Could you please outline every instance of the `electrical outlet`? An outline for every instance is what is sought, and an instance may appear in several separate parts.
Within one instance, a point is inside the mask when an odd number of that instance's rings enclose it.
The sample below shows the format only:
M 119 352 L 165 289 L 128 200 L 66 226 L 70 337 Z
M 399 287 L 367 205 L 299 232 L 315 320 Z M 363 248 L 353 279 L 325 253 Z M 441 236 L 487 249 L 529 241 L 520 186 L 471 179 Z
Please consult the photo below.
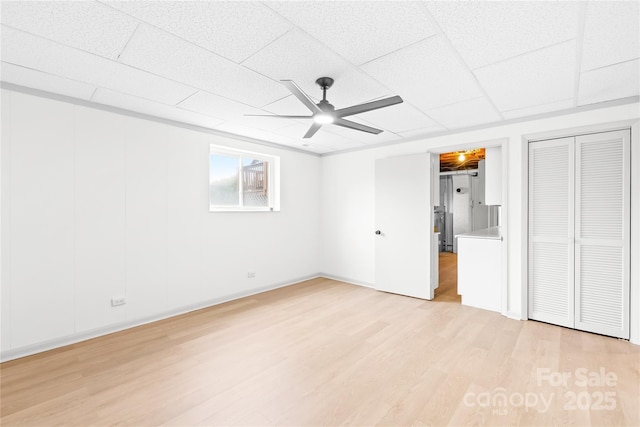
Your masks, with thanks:
M 111 299 L 111 306 L 114 307 L 126 304 L 126 300 L 125 297 L 115 297 Z
M 248 272 L 247 275 L 248 278 L 254 278 L 255 276 L 255 272 Z

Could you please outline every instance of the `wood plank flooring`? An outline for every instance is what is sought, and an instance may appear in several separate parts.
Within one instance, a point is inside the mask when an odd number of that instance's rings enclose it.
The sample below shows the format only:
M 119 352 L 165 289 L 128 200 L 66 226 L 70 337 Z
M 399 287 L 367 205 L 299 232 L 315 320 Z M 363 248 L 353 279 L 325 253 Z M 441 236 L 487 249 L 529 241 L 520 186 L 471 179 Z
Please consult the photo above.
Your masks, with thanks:
M 442 301 L 423 301 L 325 279 L 313 280 L 10 362 L 0 365 L 1 395 L 0 422 L 3 426 L 98 425 L 144 426 L 237 425 L 269 426 L 468 425 L 640 425 L 640 348 L 628 342 L 531 321 L 514 321 L 495 313 Z M 610 382 L 598 377 L 583 387 L 578 381 L 581 377 L 579 369 L 597 376 L 603 369 Z M 555 380 L 571 375 L 565 382 Z
M 439 285 L 434 294 L 434 300 L 444 302 L 446 301 L 451 302 L 461 303 L 461 297 L 457 292 L 457 254 L 449 252 L 441 252 L 439 255 Z

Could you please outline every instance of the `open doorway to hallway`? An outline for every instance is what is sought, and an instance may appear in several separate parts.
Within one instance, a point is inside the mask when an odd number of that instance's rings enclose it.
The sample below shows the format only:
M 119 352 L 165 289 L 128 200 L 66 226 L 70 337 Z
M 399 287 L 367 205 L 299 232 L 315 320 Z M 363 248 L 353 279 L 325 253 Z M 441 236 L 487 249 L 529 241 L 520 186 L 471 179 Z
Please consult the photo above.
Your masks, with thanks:
M 471 148 L 439 154 L 439 196 L 434 204 L 434 231 L 437 235 L 439 243 L 438 248 L 439 283 L 434 294 L 435 299 L 450 301 L 461 302 L 461 298 L 458 292 L 458 281 L 457 236 L 466 234 L 496 226 L 498 221 L 498 210 L 496 206 L 488 206 L 485 202 L 485 148 Z

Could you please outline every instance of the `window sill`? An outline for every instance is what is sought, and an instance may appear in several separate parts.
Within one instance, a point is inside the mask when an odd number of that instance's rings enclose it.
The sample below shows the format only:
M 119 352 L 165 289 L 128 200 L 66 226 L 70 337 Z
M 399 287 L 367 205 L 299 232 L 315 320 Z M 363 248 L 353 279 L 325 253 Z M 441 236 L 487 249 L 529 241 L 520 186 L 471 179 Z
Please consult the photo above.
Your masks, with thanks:
M 210 213 L 223 212 L 279 212 L 280 210 L 279 208 L 263 207 L 257 207 L 253 208 L 245 207 L 244 208 L 238 207 L 210 207 L 209 210 Z

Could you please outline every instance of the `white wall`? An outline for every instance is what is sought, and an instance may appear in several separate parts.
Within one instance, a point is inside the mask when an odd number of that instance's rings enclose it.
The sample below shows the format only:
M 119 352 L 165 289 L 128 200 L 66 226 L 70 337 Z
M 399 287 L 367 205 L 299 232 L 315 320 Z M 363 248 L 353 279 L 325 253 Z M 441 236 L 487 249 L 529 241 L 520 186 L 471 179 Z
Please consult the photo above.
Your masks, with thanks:
M 90 336 L 317 275 L 319 271 L 320 157 L 259 145 L 16 92 L 2 90 L 2 355 L 5 359 Z M 211 143 L 281 156 L 281 212 L 208 213 L 208 150 Z M 109 300 L 115 296 L 126 296 L 127 305 L 112 308 Z M 247 279 L 248 271 L 255 271 L 256 278 Z
M 509 141 L 503 154 L 509 162 L 505 212 L 508 250 L 508 299 L 505 312 L 514 317 L 522 317 L 522 283 L 526 235 L 525 147 L 522 135 L 639 118 L 638 103 L 437 137 L 321 158 L 245 142 L 34 96 L 2 90 L 2 148 L 0 152 L 2 197 L 1 346 L 3 360 L 194 308 L 324 273 L 366 286 L 375 284 L 374 245 L 374 159 L 447 147 L 476 146 L 505 137 Z M 208 145 L 212 143 L 281 156 L 282 211 L 277 213 L 208 213 Z M 632 332 L 640 326 L 637 314 L 640 298 L 632 292 Z M 632 227 L 637 250 L 640 222 L 636 197 Z M 111 309 L 112 296 L 127 296 L 127 305 Z M 638 267 L 634 265 L 632 289 L 638 289 Z M 639 150 L 632 149 L 633 165 L 640 164 Z M 258 273 L 254 280 L 246 277 L 248 270 Z M 632 182 L 640 183 L 637 167 Z
M 640 116 L 639 105 L 635 103 L 506 125 L 413 141 L 366 150 L 327 156 L 322 158 L 322 212 L 321 219 L 322 265 L 321 270 L 325 275 L 369 286 L 375 284 L 374 245 L 375 216 L 374 207 L 374 165 L 376 159 L 431 150 L 443 151 L 443 147 L 469 147 L 486 146 L 485 142 L 509 138 L 503 154 L 508 162 L 508 174 L 506 206 L 501 209 L 503 226 L 507 229 L 507 272 L 508 293 L 505 314 L 519 319 L 526 316 L 522 309 L 522 294 L 524 263 L 523 258 L 526 254 L 526 204 L 527 192 L 523 185 L 527 170 L 525 146 L 522 140 L 523 135 L 626 120 L 637 120 Z M 633 220 L 632 227 L 637 239 L 640 234 L 640 222 L 637 216 Z M 638 278 L 636 274 L 632 287 L 638 288 Z M 640 323 L 633 320 L 632 328 L 639 329 Z

